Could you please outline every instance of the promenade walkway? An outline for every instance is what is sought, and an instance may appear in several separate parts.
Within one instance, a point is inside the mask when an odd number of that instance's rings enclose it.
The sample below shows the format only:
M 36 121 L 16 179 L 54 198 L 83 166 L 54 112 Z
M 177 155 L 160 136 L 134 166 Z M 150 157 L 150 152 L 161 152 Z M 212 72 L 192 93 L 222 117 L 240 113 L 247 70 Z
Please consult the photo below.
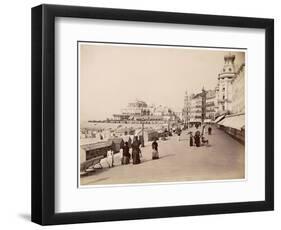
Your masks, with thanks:
M 116 165 L 112 168 L 106 168 L 106 162 L 102 163 L 105 168 L 99 169 L 87 176 L 81 177 L 80 181 L 82 185 L 118 184 L 139 183 L 171 182 L 182 181 L 193 181 L 231 179 L 240 179 L 244 178 L 245 172 L 245 159 L 244 146 L 219 129 L 213 128 L 212 136 L 206 135 L 210 142 L 210 146 L 192 147 L 189 146 L 189 136 L 185 130 L 181 136 L 181 141 L 178 141 L 178 136 L 169 137 L 167 141 L 158 141 L 159 147 L 160 159 L 156 160 L 151 160 L 151 142 L 146 143 L 145 147 L 141 149 L 142 153 L 141 164 L 137 165 L 130 164 L 128 165 L 121 165 L 120 158 L 120 154 L 116 154 L 114 160 Z

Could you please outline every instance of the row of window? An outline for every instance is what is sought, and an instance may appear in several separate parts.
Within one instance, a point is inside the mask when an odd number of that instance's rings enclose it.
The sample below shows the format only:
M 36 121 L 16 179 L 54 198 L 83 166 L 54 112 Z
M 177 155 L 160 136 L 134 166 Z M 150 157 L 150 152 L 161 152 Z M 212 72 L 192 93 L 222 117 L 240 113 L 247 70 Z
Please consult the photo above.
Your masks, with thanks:
M 232 68 L 229 68 L 228 71 L 232 71 Z M 224 68 L 223 71 L 224 72 L 227 70 Z

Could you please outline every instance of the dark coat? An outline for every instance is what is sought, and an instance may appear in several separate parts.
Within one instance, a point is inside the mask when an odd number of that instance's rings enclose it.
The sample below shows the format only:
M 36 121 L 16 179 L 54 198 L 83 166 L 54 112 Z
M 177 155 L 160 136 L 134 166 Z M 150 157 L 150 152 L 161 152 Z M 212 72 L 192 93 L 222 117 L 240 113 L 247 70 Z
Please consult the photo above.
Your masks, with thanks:
M 194 136 L 190 135 L 190 146 L 193 146 L 193 137 Z
M 155 140 L 152 144 L 152 149 L 156 150 L 157 152 L 158 150 L 158 144 Z
M 133 164 L 139 164 L 140 162 L 140 152 L 139 143 L 136 139 L 132 144 L 132 154 Z
M 125 145 L 123 138 L 120 143 L 120 149 L 124 149 L 123 148 Z
M 131 156 L 129 151 L 129 147 L 125 145 L 123 148 L 123 156 L 129 157 L 130 159 Z
M 196 147 L 200 147 L 200 135 L 195 135 L 194 140 L 195 138 L 195 143 Z
M 130 149 L 132 146 L 132 141 L 131 137 L 129 137 L 128 141 L 128 145 Z

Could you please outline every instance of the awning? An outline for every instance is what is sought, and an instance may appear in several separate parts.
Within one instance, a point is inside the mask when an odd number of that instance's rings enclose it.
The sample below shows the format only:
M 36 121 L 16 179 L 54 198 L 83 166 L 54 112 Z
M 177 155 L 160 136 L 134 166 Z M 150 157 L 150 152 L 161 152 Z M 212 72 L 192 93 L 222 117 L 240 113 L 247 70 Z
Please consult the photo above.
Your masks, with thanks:
M 216 123 L 217 123 L 221 121 L 225 116 L 225 114 L 222 115 L 216 118 L 217 119 L 213 122 Z
M 94 143 L 82 145 L 79 146 L 82 148 L 86 151 L 95 150 L 95 149 L 108 148 L 112 146 L 112 141 L 104 141 L 100 142 Z
M 234 115 L 225 117 L 225 118 L 217 124 L 227 127 L 233 128 L 239 130 L 240 130 L 245 127 L 245 115 L 243 114 L 239 114 L 241 115 Z

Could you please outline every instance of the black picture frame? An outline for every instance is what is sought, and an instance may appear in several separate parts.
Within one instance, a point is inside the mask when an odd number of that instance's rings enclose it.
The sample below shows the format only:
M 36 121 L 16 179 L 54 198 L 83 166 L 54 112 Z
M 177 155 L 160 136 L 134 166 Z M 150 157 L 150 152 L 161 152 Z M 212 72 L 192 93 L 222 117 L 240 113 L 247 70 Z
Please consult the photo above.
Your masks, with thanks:
M 118 9 L 54 5 L 40 5 L 32 8 L 32 203 L 31 207 L 32 221 L 42 225 L 65 224 L 91 222 L 124 220 L 150 218 L 156 218 L 213 214 L 260 211 L 274 210 L 274 204 L 274 19 L 223 16 L 179 13 L 146 11 Z M 97 19 L 162 23 L 219 26 L 265 29 L 265 125 L 265 144 L 265 200 L 233 203 L 226 203 L 180 206 L 148 208 L 129 209 L 63 213 L 55 213 L 55 45 L 55 17 L 63 17 Z

